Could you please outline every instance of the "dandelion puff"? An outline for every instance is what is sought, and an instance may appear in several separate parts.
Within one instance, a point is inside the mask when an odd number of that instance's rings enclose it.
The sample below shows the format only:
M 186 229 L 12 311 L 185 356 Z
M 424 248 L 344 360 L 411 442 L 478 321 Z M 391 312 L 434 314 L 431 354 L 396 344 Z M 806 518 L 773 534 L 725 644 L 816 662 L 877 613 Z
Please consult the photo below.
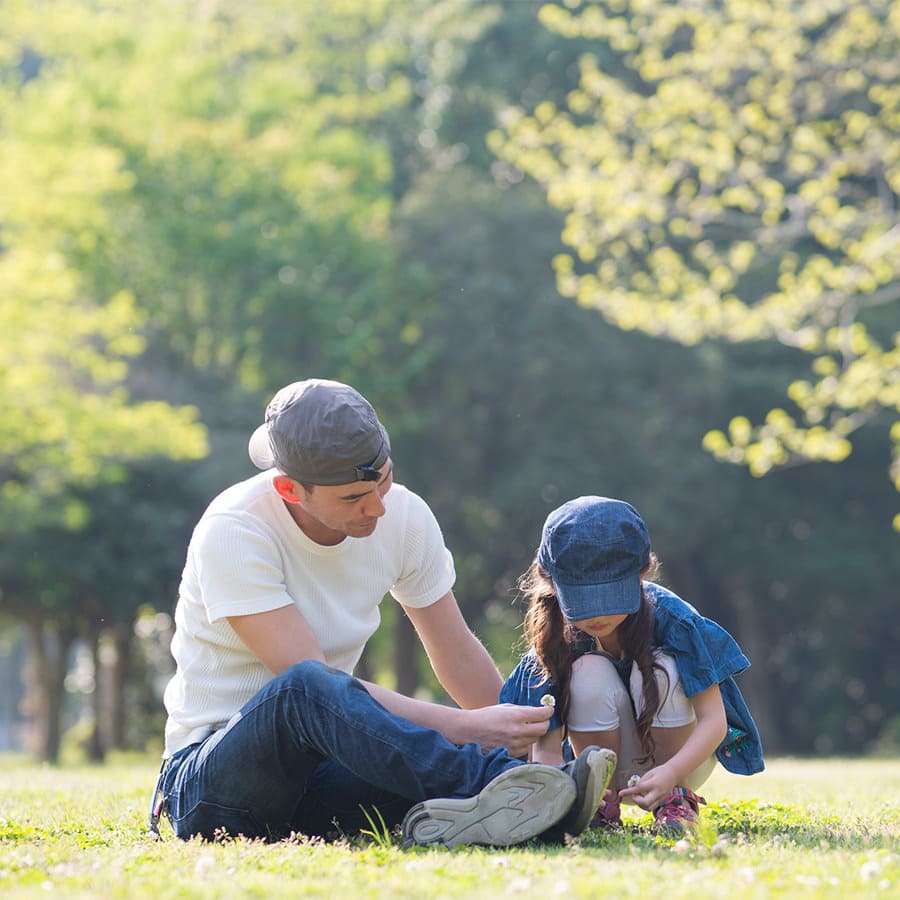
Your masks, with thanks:
M 868 860 L 861 866 L 860 873 L 861 878 L 866 881 L 873 880 L 881 874 L 882 868 L 878 861 L 874 860 Z
M 216 862 L 213 856 L 209 855 L 204 855 L 197 858 L 195 865 L 195 874 L 203 876 L 210 873 L 216 868 Z

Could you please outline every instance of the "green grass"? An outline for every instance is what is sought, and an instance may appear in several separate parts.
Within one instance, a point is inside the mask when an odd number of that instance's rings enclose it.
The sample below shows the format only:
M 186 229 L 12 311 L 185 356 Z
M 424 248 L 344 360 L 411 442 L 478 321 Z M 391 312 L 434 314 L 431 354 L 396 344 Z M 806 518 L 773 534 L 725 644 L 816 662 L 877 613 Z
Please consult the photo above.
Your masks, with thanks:
M 372 834 L 336 844 L 297 840 L 273 844 L 239 841 L 217 844 L 177 841 L 163 824 L 163 840 L 149 840 L 145 827 L 146 808 L 157 768 L 151 760 L 121 758 L 103 767 L 39 767 L 19 758 L 0 757 L 0 897 L 159 898 L 253 897 L 456 898 L 638 898 L 900 897 L 900 760 L 773 760 L 764 774 L 744 779 L 718 769 L 702 791 L 708 801 L 701 827 L 690 841 L 663 840 L 649 833 L 649 815 L 625 807 L 626 830 L 616 833 L 591 831 L 569 846 L 492 849 L 403 849 L 373 821 Z

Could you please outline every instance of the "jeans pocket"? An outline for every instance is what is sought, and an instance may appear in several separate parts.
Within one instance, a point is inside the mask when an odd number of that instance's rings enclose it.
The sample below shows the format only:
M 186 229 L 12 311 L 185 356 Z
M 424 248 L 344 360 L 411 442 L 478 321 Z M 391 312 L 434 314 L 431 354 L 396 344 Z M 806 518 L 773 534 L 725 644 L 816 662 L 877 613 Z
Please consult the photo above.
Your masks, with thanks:
M 176 836 L 185 839 L 196 836 L 209 840 L 231 837 L 243 836 L 249 838 L 269 837 L 268 830 L 258 822 L 249 810 L 231 807 L 201 800 L 183 816 L 171 819 Z

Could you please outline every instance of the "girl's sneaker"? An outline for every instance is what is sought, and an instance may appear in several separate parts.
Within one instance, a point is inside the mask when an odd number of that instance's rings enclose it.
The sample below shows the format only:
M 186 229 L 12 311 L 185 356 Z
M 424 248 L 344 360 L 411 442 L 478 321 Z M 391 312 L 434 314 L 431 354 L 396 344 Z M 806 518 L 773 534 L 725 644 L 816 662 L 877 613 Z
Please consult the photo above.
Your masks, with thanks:
M 608 829 L 618 829 L 623 827 L 623 823 L 621 818 L 620 803 L 613 801 L 604 801 L 600 805 L 590 824 L 591 827 L 598 827 Z
M 705 799 L 701 797 L 689 789 L 682 787 L 675 787 L 662 805 L 654 811 L 655 819 L 654 831 L 658 834 L 678 835 L 684 833 L 687 828 L 693 826 L 699 819 L 699 806 L 706 803 Z

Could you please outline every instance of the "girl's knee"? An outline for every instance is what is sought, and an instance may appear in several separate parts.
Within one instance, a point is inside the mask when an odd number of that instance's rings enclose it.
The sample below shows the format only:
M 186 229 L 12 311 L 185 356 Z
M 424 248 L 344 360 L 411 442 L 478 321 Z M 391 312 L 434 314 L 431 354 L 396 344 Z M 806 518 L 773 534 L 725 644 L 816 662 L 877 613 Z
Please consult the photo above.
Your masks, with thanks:
M 605 657 L 590 654 L 581 657 L 573 663 L 570 693 L 569 727 L 577 731 L 611 731 L 619 728 L 631 709 L 631 700 L 612 662 Z

